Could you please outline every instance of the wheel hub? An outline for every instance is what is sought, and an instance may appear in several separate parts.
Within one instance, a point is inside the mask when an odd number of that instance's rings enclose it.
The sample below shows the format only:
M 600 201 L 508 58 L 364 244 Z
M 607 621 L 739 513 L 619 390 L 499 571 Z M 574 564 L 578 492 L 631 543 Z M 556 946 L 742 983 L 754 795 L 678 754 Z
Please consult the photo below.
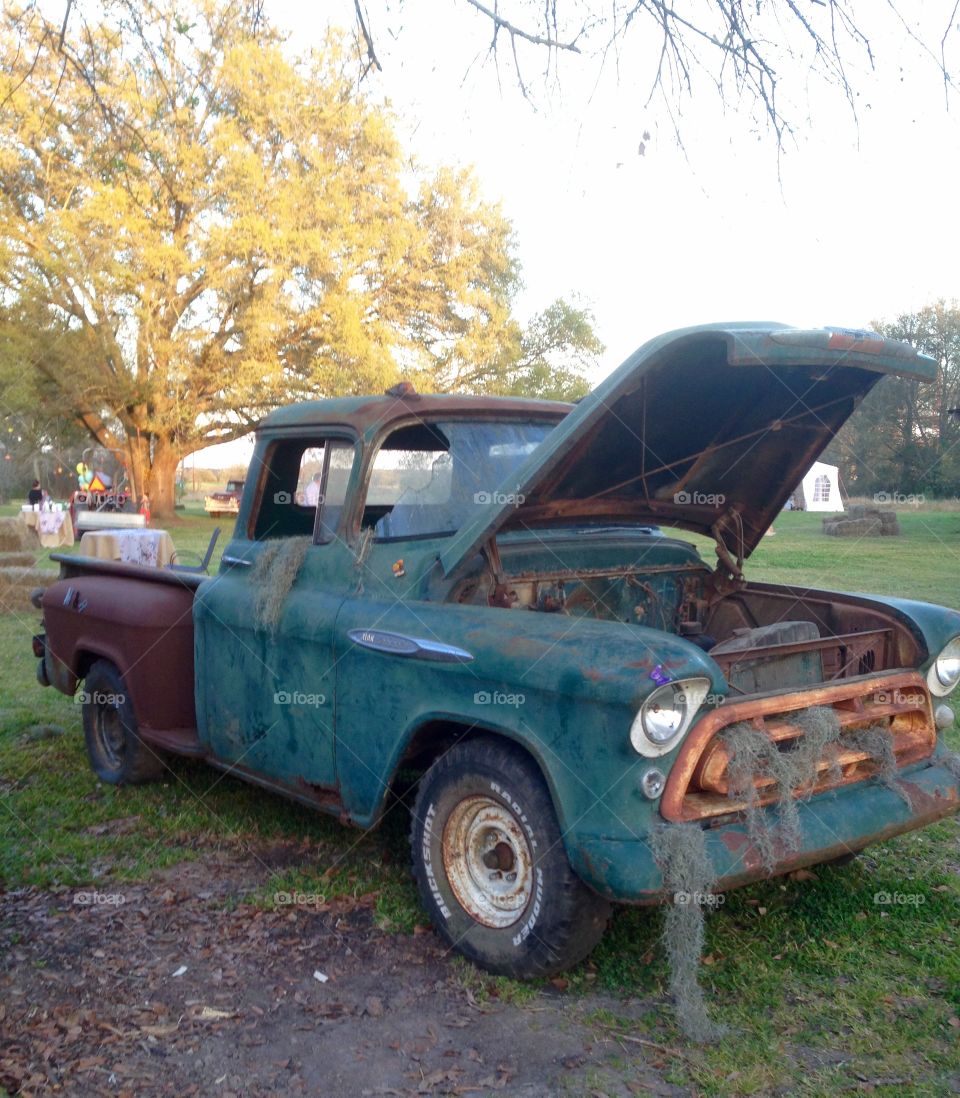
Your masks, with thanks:
M 106 705 L 99 705 L 96 717 L 96 726 L 100 742 L 104 753 L 110 765 L 116 768 L 121 765 L 125 746 L 125 738 L 123 726 L 117 708 Z
M 508 927 L 521 919 L 532 894 L 533 863 L 528 842 L 520 822 L 504 805 L 486 796 L 465 797 L 451 812 L 443 832 L 442 855 L 445 874 L 460 905 L 483 925 L 497 929 Z

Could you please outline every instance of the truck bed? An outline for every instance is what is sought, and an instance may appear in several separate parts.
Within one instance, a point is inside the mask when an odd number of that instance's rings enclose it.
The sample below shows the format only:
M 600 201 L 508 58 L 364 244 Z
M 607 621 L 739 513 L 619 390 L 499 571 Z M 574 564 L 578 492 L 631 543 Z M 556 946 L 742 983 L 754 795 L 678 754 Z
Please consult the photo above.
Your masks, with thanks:
M 160 747 L 182 754 L 202 754 L 196 728 L 192 605 L 196 589 L 210 576 L 122 563 L 69 554 L 51 554 L 60 566 L 60 578 L 46 589 L 42 597 L 45 633 L 41 672 L 50 684 L 71 697 L 93 663 L 104 658 L 115 665 L 129 688 L 141 736 Z

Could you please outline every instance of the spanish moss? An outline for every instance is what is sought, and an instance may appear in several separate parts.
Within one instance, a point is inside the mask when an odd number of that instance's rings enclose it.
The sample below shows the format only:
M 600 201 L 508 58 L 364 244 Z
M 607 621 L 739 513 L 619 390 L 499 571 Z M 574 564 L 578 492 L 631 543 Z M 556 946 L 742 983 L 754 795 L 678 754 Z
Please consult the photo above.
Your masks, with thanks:
M 710 1019 L 698 974 L 705 939 L 704 908 L 709 906 L 716 875 L 707 851 L 703 830 L 692 823 L 657 827 L 651 834 L 651 847 L 655 861 L 660 866 L 668 899 L 664 923 L 663 939 L 669 965 L 669 984 L 678 1020 L 685 1034 L 693 1041 L 703 1043 L 717 1040 L 726 1032 L 725 1028 Z

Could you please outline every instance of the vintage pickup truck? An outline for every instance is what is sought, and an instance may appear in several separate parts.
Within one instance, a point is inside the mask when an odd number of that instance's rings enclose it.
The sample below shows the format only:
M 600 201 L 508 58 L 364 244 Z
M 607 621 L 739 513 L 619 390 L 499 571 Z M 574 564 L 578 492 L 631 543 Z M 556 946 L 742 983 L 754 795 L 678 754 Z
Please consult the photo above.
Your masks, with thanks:
M 960 683 L 960 613 L 925 603 L 748 581 L 742 568 L 801 477 L 864 397 L 886 374 L 929 381 L 936 365 L 910 348 L 861 331 L 796 329 L 774 324 L 727 324 L 678 330 L 648 342 L 577 406 L 521 399 L 420 395 L 404 384 L 383 396 L 329 400 L 281 408 L 262 421 L 235 528 L 216 576 L 206 577 L 62 555 L 61 578 L 42 595 L 43 631 L 34 640 L 40 681 L 72 696 L 84 681 L 84 729 L 92 767 L 105 782 L 137 782 L 160 775 L 167 752 L 192 756 L 366 829 L 378 825 L 400 772 L 420 774 L 411 818 L 414 872 L 429 918 L 454 947 L 490 970 L 522 976 L 554 972 L 585 956 L 602 935 L 611 903 L 662 900 L 666 881 L 650 836 L 675 827 L 702 832 L 718 890 L 840 857 L 958 811 L 960 788 L 941 734 L 955 719 L 946 698 Z M 809 713 L 828 714 L 836 732 L 801 788 L 777 791 L 772 777 L 759 775 L 749 797 L 731 781 L 730 728 L 752 729 L 785 756 L 805 749 Z M 773 866 L 757 845 L 747 812 L 782 813 L 784 792 L 798 814 L 799 842 L 776 841 Z M 715 564 L 666 527 L 707 535 L 716 544 Z M 862 731 L 880 735 L 898 783 L 881 774 L 884 752 L 863 749 Z M 302 502 L 320 474 L 316 507 Z
M 204 508 L 207 514 L 213 517 L 234 516 L 239 513 L 239 506 L 244 486 L 244 480 L 231 479 L 227 481 L 224 489 L 213 493 L 205 497 Z

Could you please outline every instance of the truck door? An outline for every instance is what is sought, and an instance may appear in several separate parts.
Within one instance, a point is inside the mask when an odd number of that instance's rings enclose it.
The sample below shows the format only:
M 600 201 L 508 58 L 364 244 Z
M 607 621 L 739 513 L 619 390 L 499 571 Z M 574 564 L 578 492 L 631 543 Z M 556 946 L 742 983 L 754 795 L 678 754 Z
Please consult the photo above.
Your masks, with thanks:
M 352 575 L 353 557 L 336 534 L 354 459 L 354 442 L 345 438 L 301 437 L 258 441 L 233 539 L 224 551 L 219 575 L 202 586 L 194 603 L 197 709 L 200 740 L 216 760 L 310 801 L 336 792 L 333 629 L 345 591 L 343 576 Z

